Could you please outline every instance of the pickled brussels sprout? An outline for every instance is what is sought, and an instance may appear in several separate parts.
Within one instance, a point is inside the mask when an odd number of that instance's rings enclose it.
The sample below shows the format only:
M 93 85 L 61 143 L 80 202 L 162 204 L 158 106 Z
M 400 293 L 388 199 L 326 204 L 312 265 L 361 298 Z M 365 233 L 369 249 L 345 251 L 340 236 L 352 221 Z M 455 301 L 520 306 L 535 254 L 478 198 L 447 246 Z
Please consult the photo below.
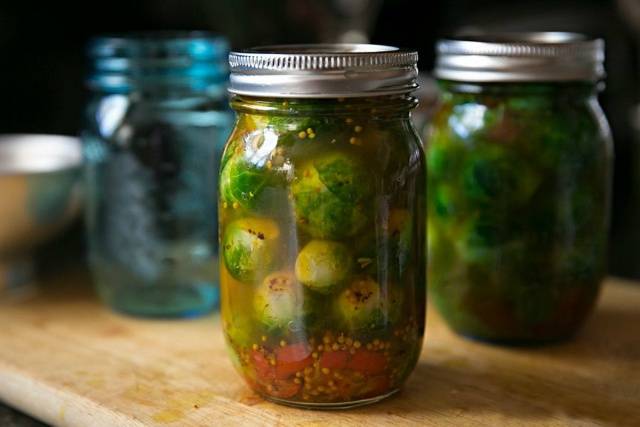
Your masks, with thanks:
M 228 205 L 246 207 L 250 206 L 253 201 L 267 183 L 268 177 L 264 171 L 252 164 L 241 156 L 232 156 L 225 164 L 221 171 L 220 180 L 220 190 L 221 200 Z
M 363 166 L 355 157 L 339 152 L 335 152 L 318 157 L 310 161 L 301 167 L 297 174 L 297 178 L 291 187 L 295 203 L 296 214 L 300 227 L 316 238 L 325 238 L 338 239 L 354 235 L 361 231 L 370 219 L 367 211 L 363 202 L 372 194 L 371 180 Z
M 512 155 L 506 150 L 499 147 L 489 147 L 484 149 L 480 148 L 469 157 L 463 168 L 463 185 L 465 197 L 478 203 L 487 202 L 499 203 L 504 201 L 517 202 L 526 201 L 533 193 L 539 183 L 540 177 L 531 171 L 525 162 Z
M 428 274 L 430 288 L 436 305 L 453 328 L 464 335 L 496 341 L 536 342 L 565 338 L 574 333 L 591 308 L 604 273 L 606 230 L 611 158 L 610 141 L 598 131 L 598 118 L 594 114 L 591 91 L 581 84 L 479 85 L 473 94 L 453 83 L 443 82 L 444 101 L 433 122 L 427 156 L 429 253 Z
M 254 309 L 258 320 L 270 330 L 282 328 L 293 327 L 296 322 L 302 322 L 305 316 L 310 315 L 310 300 L 303 297 L 303 290 L 297 282 L 293 273 L 285 271 L 281 271 L 270 274 L 266 277 L 260 287 L 255 291 L 254 304 Z
M 352 330 L 373 329 L 381 327 L 388 323 L 395 321 L 400 316 L 401 296 L 399 292 L 390 292 L 386 295 L 381 294 L 380 286 L 374 280 L 369 277 L 355 279 L 339 295 L 336 304 L 336 309 L 337 315 L 342 323 Z
M 310 289 L 322 294 L 328 294 L 333 292 L 343 283 L 350 273 L 352 269 L 352 256 L 346 246 L 337 242 L 322 240 L 311 240 L 300 252 L 297 258 L 295 266 L 296 277 L 299 281 Z
M 259 280 L 259 276 L 268 271 L 275 261 L 279 231 L 278 225 L 273 220 L 262 218 L 243 218 L 226 225 L 222 242 L 223 258 L 227 269 L 234 278 L 242 282 L 249 283 Z

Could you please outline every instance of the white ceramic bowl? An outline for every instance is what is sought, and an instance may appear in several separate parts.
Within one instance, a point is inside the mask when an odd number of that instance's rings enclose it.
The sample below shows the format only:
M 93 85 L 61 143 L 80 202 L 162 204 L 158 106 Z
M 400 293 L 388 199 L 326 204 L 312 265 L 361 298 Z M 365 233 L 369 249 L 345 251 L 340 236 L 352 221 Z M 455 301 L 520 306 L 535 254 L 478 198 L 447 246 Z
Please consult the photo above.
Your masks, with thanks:
M 56 135 L 16 134 L 14 135 L 0 135 L 0 293 L 14 292 L 20 289 L 31 281 L 32 266 L 30 252 L 37 245 L 50 238 L 64 228 L 79 212 L 82 198 L 81 185 L 82 146 L 78 138 Z

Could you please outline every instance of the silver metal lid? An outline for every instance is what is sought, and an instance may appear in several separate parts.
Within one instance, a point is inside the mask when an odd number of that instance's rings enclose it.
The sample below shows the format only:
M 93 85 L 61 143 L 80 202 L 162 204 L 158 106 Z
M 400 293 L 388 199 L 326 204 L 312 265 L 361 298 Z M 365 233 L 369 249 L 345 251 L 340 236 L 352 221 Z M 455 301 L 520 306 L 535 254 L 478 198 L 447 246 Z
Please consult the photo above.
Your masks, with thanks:
M 229 60 L 231 70 L 229 91 L 234 94 L 267 97 L 313 98 L 357 97 L 407 93 L 417 88 L 417 52 L 404 50 L 390 46 L 363 44 L 317 44 L 315 45 L 290 45 L 268 46 L 230 53 Z
M 532 32 L 527 33 L 479 34 L 440 40 L 437 45 L 437 56 L 434 74 L 438 79 L 472 82 L 529 82 L 552 81 L 596 81 L 604 78 L 604 42 L 600 39 L 591 39 L 582 34 L 561 32 Z

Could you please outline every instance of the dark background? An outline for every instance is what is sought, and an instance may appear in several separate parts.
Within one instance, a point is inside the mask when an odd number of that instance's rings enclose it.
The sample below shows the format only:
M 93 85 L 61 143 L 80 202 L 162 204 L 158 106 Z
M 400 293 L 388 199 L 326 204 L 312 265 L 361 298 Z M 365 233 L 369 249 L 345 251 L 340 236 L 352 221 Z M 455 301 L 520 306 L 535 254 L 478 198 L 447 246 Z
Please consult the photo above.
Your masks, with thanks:
M 607 44 L 607 86 L 601 98 L 613 130 L 616 146 L 616 170 L 610 265 L 614 274 L 640 277 L 640 210 L 637 206 L 640 178 L 631 117 L 636 103 L 638 87 L 637 40 L 640 35 L 640 0 L 548 0 L 544 1 L 452 0 L 424 1 L 392 0 L 217 0 L 146 0 L 74 3 L 64 2 L 4 1 L 0 5 L 0 51 L 3 55 L 0 70 L 0 133 L 23 132 L 78 134 L 86 95 L 82 82 L 85 69 L 84 46 L 91 35 L 146 30 L 207 30 L 227 35 L 234 49 L 263 44 L 370 40 L 374 42 L 417 48 L 420 54 L 420 69 L 429 72 L 434 62 L 434 42 L 438 37 L 465 29 L 518 31 L 529 30 L 552 30 L 577 31 L 604 38 Z M 65 252 L 45 249 L 43 259 L 46 265 L 77 259 L 82 253 L 81 227 L 77 224 L 72 232 L 47 246 L 59 248 L 62 241 L 69 249 Z

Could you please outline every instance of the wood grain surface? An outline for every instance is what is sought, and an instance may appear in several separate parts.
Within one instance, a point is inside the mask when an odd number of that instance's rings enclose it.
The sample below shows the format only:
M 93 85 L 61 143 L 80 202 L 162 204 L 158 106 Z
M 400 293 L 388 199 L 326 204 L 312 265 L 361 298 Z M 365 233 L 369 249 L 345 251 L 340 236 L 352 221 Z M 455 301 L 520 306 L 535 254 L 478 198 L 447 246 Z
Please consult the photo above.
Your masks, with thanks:
M 502 426 L 540 425 L 547 426 L 623 425 L 640 426 L 640 286 L 616 280 L 608 280 L 596 311 L 576 338 L 569 343 L 535 348 L 508 348 L 487 345 L 457 337 L 446 328 L 434 310 L 429 310 L 426 340 L 418 367 L 401 393 L 381 403 L 359 409 L 325 412 L 294 409 L 269 403 L 250 392 L 233 369 L 226 353 L 217 315 L 194 320 L 166 321 L 132 319 L 110 312 L 97 302 L 84 276 L 75 275 L 50 282 L 38 297 L 18 303 L 0 303 L 0 399 L 46 422 L 66 426 L 189 426 L 264 425 L 309 426 L 388 425 L 461 426 L 473 425 Z

